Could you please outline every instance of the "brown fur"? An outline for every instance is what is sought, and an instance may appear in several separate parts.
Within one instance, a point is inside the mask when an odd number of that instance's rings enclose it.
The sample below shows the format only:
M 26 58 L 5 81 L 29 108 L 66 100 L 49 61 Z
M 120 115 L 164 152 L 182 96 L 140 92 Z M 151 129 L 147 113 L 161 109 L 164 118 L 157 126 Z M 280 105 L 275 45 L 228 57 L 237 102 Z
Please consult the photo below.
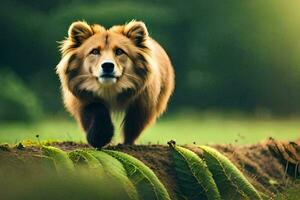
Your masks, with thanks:
M 85 22 L 78 21 L 73 23 L 70 27 L 68 33 L 68 37 L 62 42 L 61 46 L 62 58 L 57 67 L 57 72 L 61 81 L 64 104 L 67 109 L 83 128 L 87 134 L 87 139 L 90 144 L 95 147 L 101 147 L 109 143 L 113 135 L 114 130 L 110 115 L 114 111 L 125 111 L 125 115 L 123 123 L 124 142 L 132 145 L 143 130 L 165 111 L 169 99 L 174 89 L 174 72 L 170 61 L 167 55 L 161 46 L 149 36 L 144 22 L 132 21 L 127 24 L 106 29 L 99 25 L 89 25 Z M 117 76 L 115 83 L 106 85 L 101 83 L 98 74 L 100 67 L 100 63 L 105 59 L 111 59 L 115 64 L 115 68 Z M 117 49 L 123 50 L 121 54 L 117 54 Z M 96 48 L 96 53 L 90 53 Z

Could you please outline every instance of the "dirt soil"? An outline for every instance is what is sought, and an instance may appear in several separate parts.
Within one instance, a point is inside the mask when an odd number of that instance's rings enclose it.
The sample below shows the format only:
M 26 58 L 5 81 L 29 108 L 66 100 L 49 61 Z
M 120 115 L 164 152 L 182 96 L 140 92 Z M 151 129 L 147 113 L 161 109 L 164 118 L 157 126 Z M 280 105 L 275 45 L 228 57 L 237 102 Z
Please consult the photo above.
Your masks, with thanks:
M 287 187 L 289 185 L 296 179 L 300 178 L 300 169 L 299 165 L 300 161 L 300 139 L 293 142 L 280 142 L 270 138 L 269 140 L 258 144 L 246 146 L 220 145 L 214 145 L 212 146 L 230 159 L 244 174 L 247 178 L 257 189 L 266 194 L 271 196 Z M 172 199 L 181 199 L 177 185 L 175 172 L 172 165 L 171 154 L 172 149 L 167 145 L 138 145 L 132 146 L 126 145 L 108 146 L 107 149 L 110 149 L 125 152 L 135 157 L 151 168 L 166 187 Z M 42 154 L 38 147 L 24 147 L 21 145 L 13 148 L 9 148 L 4 145 L 0 145 L 0 163 L 8 162 L 10 166 L 15 166 L 20 167 L 19 163 L 23 160 L 38 160 Z M 69 151 L 80 148 L 90 148 L 87 144 L 83 144 L 71 142 L 51 143 L 51 145 Z M 188 145 L 185 146 L 199 155 L 203 152 L 195 145 Z M 0 170 L 4 170 L 3 169 L 0 165 Z M 19 158 L 17 159 L 10 159 L 12 158 Z

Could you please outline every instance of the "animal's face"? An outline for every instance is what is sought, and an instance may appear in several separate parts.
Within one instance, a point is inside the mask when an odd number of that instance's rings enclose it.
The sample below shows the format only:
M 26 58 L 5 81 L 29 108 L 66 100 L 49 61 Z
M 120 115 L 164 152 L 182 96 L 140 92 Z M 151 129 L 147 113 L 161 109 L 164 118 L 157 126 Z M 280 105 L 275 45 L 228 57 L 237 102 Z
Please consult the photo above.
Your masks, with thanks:
M 83 58 L 84 56 L 83 67 L 86 72 L 91 74 L 99 83 L 105 86 L 117 83 L 125 71 L 130 71 L 133 67 L 133 63 L 131 59 L 128 54 L 131 52 L 127 49 L 132 45 L 130 40 L 126 37 L 120 34 L 115 33 L 113 32 L 107 31 L 103 33 L 98 33 L 94 35 L 85 42 L 80 50 L 84 52 Z
M 133 21 L 126 25 L 120 26 L 115 26 L 107 30 L 99 25 L 90 26 L 84 22 L 76 22 L 71 25 L 69 31 L 69 37 L 62 44 L 62 50 L 63 56 L 69 58 L 67 61 L 62 61 L 58 66 L 58 72 L 61 78 L 65 74 L 67 78 L 67 84 L 72 93 L 77 93 L 83 91 L 88 91 L 101 96 L 105 95 L 104 90 L 112 95 L 118 94 L 130 89 L 137 90 L 142 87 L 147 78 L 147 75 L 150 71 L 147 60 L 148 52 L 147 42 L 149 38 L 147 30 L 145 26 L 142 22 L 137 22 Z

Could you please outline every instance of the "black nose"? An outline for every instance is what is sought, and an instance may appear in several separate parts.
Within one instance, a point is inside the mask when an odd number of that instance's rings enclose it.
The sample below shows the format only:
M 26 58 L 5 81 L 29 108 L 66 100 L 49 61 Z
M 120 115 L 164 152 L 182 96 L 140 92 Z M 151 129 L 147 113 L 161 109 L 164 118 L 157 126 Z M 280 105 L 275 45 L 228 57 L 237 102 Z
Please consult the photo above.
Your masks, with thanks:
M 104 73 L 112 73 L 114 70 L 114 64 L 110 62 L 106 62 L 101 65 Z

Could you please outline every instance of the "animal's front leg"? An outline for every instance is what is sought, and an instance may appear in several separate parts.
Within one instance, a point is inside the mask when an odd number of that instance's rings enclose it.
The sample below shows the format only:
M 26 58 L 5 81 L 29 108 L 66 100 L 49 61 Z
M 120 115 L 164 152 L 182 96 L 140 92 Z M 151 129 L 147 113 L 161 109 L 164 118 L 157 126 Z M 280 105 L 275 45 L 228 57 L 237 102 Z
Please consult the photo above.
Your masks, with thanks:
M 90 145 L 96 148 L 98 148 L 102 147 L 110 142 L 114 133 L 114 128 L 109 111 L 105 105 L 101 103 L 90 103 L 82 108 L 80 114 L 80 120 L 81 124 L 87 135 L 87 140 Z
M 137 100 L 134 102 L 128 107 L 123 123 L 124 144 L 134 144 L 135 141 L 144 129 L 152 122 L 156 119 L 156 113 L 152 106 L 148 105 L 144 102 L 140 100 Z

